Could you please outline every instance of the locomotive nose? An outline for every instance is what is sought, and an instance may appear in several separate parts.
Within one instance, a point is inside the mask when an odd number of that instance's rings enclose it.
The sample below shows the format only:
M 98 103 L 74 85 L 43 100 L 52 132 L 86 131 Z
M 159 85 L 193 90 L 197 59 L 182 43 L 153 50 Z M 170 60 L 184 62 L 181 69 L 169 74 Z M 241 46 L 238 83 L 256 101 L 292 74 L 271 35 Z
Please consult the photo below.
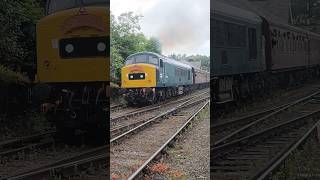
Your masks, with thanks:
M 132 65 L 128 65 L 122 68 L 121 76 L 122 84 L 122 88 L 129 88 L 148 87 L 156 87 L 156 68 L 154 65 L 146 64 L 136 64 Z

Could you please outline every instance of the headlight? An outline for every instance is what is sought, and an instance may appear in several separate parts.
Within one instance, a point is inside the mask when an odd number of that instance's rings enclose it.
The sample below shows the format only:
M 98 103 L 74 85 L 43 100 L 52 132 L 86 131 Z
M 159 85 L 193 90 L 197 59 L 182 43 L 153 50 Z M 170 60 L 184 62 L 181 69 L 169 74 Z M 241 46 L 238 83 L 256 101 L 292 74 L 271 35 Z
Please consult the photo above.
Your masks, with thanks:
M 74 46 L 71 44 L 67 44 L 65 47 L 65 51 L 68 53 L 72 53 L 74 50 Z
M 106 44 L 102 42 L 100 42 L 99 44 L 98 42 L 97 49 L 98 51 L 102 52 L 106 50 Z

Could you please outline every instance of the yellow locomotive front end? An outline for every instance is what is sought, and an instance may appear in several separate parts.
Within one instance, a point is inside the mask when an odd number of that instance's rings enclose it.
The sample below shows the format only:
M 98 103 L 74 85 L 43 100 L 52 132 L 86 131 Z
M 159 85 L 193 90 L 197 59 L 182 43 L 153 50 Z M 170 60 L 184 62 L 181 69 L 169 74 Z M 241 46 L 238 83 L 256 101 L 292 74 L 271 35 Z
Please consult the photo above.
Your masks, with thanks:
M 121 70 L 121 87 L 124 93 L 124 97 L 129 104 L 130 105 L 138 104 L 155 103 L 157 96 L 157 85 L 159 78 L 163 75 L 159 72 L 160 70 L 160 61 L 161 57 L 154 53 L 146 52 L 140 52 L 142 53 L 137 53 L 130 56 L 126 59 L 126 64 Z
M 147 88 L 156 87 L 156 67 L 155 65 L 145 64 L 132 64 L 126 66 L 122 68 L 121 73 L 122 88 Z
M 110 40 L 109 2 L 105 0 L 72 1 L 58 0 L 49 0 L 47 6 L 47 16 L 41 19 L 37 25 L 37 72 L 36 79 L 37 85 L 33 88 L 34 100 L 39 103 L 48 120 L 54 122 L 62 138 L 69 140 L 73 142 L 77 134 L 89 134 L 91 138 L 89 141 L 98 140 L 105 142 L 108 125 L 107 119 L 108 115 L 109 93 L 109 77 L 110 57 L 109 38 Z
M 38 68 L 36 80 L 40 82 L 48 82 L 52 83 L 61 82 L 88 82 L 109 81 L 109 68 L 110 64 L 109 57 L 109 13 L 106 7 L 85 7 L 83 8 L 75 8 L 66 10 L 52 14 L 44 18 L 38 23 L 37 30 L 37 53 L 38 57 L 37 66 Z

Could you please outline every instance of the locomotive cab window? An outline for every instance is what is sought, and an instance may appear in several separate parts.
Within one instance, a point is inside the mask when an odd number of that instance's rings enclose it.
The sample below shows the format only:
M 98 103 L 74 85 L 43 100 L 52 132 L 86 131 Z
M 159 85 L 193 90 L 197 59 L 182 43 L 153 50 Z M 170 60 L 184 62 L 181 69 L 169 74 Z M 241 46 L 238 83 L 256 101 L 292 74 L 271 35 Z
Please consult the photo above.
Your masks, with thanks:
M 133 64 L 134 64 L 134 59 L 130 58 L 129 57 L 126 61 L 126 65 Z
M 159 64 L 158 59 L 158 58 L 153 56 L 149 56 L 149 63 L 151 64 L 158 65 Z
M 160 67 L 163 67 L 163 61 L 164 60 L 160 59 Z
M 46 14 L 51 14 L 56 12 L 73 8 L 77 7 L 93 5 L 100 5 L 107 6 L 105 5 L 109 4 L 109 0 L 49 0 L 47 1 Z
M 136 63 L 147 63 L 147 55 L 138 55 L 136 56 L 135 57 Z
M 257 58 L 257 44 L 256 29 L 252 28 L 248 28 L 248 33 L 249 55 L 249 59 L 252 60 L 256 60 Z
M 126 65 L 138 63 L 143 63 L 150 64 L 158 66 L 159 65 L 159 61 L 158 57 L 147 54 L 141 54 L 137 55 L 131 56 L 126 60 Z

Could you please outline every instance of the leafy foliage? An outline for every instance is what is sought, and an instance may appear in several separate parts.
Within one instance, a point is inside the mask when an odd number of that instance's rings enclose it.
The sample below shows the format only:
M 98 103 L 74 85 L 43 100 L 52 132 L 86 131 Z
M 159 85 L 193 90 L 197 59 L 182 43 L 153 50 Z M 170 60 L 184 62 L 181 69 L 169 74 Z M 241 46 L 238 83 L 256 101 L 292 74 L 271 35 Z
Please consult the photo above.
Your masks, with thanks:
M 30 77 L 35 69 L 36 50 L 35 43 L 35 25 L 38 19 L 40 19 L 43 15 L 43 11 L 41 7 L 44 1 L 36 0 L 2 0 L 0 3 L 0 25 L 1 23 L 0 32 L 0 64 L 11 68 L 17 71 L 28 71 Z
M 297 26 L 301 26 L 303 27 L 307 26 L 306 28 L 310 29 L 308 30 L 318 31 L 319 33 L 320 10 L 320 1 L 318 0 L 307 0 L 309 1 L 303 0 L 293 0 L 291 1 L 292 7 L 292 13 L 293 21 L 292 23 Z
M 134 53 L 144 51 L 148 51 L 157 53 L 161 53 L 161 45 L 159 41 L 155 38 L 151 37 L 150 39 L 148 38 L 140 31 L 141 29 L 139 22 L 142 16 L 134 15 L 131 11 L 120 15 L 118 18 L 111 14 L 111 44 L 111 77 L 113 82 L 119 84 L 121 79 L 120 80 L 121 67 L 123 67 L 125 59 L 130 55 Z
M 29 83 L 30 81 L 26 76 L 18 72 L 15 72 L 5 67 L 0 65 L 0 85 L 16 84 L 20 84 Z

